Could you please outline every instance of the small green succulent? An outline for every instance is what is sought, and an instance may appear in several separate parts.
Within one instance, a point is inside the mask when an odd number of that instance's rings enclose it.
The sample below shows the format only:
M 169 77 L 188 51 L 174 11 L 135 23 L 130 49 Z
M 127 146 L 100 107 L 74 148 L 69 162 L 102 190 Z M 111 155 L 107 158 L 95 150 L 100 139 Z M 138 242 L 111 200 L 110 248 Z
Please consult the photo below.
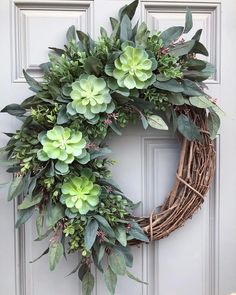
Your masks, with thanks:
M 110 113 L 114 110 L 115 106 L 110 95 L 109 90 L 104 79 L 102 78 L 98 78 L 93 75 L 81 75 L 80 79 L 72 83 L 72 91 L 70 95 L 73 101 L 67 105 L 67 111 L 70 115 L 74 115 L 78 113 L 83 114 L 85 118 L 90 120 L 95 118 L 99 113 L 103 112 Z
M 61 190 L 63 194 L 60 201 L 67 206 L 72 213 L 79 213 L 83 215 L 90 211 L 95 209 L 99 202 L 99 198 L 101 191 L 101 187 L 93 182 L 94 181 L 83 175 L 79 177 L 76 176 L 65 182 L 62 186 Z
M 149 58 L 148 53 L 144 49 L 140 48 L 134 48 L 130 46 L 126 46 L 124 49 L 122 54 L 114 61 L 115 68 L 113 71 L 113 75 L 117 82 L 120 87 L 124 87 L 130 89 L 136 88 L 141 89 L 147 88 L 149 85 L 153 83 L 155 79 L 155 76 L 152 71 L 156 69 L 157 63 L 154 58 Z
M 55 167 L 62 173 L 68 172 L 68 164 L 72 163 L 76 159 L 83 164 L 89 161 L 89 155 L 85 149 L 86 145 L 86 141 L 82 136 L 82 132 L 73 130 L 67 127 L 65 128 L 61 126 L 55 126 L 54 128 L 46 132 L 47 133 L 43 132 L 39 134 L 39 140 L 43 147 L 42 149 L 38 151 L 37 156 L 40 161 L 46 161 L 50 159 L 59 159 Z

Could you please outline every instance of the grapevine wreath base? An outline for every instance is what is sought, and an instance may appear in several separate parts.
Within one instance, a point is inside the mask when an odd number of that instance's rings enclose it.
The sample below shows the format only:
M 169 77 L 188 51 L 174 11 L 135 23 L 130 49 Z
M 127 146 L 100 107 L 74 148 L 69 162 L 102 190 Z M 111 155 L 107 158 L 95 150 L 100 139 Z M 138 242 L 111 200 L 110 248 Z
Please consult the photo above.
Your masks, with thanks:
M 196 31 L 191 40 L 185 41 L 182 37 L 192 29 L 192 15 L 190 9 L 186 11 L 185 26 L 176 26 L 151 34 L 145 23 L 133 25 L 132 20 L 139 0 L 135 1 L 119 9 L 118 19 L 110 18 L 112 29 L 111 36 L 101 27 L 101 34 L 97 41 L 92 40 L 90 36 L 72 26 L 66 31 L 67 42 L 63 49 L 50 47 L 49 62 L 40 65 L 44 75 L 41 83 L 23 72 L 33 94 L 20 104 L 9 104 L 1 111 L 14 116 L 23 123 L 14 133 L 5 133 L 10 138 L 5 147 L 1 148 L 1 164 L 7 166 L 7 171 L 15 176 L 9 185 L 8 200 L 19 199 L 17 227 L 23 226 L 35 213 L 36 217 L 37 242 L 48 238 L 48 247 L 41 256 L 48 254 L 50 270 L 54 270 L 62 257 L 78 251 L 81 259 L 71 274 L 77 272 L 82 283 L 83 295 L 91 295 L 94 285 L 94 277 L 91 266 L 92 262 L 102 274 L 110 294 L 115 294 L 118 275 L 124 275 L 143 283 L 128 270 L 133 264 L 133 255 L 129 246 L 161 239 L 183 225 L 202 204 L 213 178 L 215 169 L 215 154 L 213 141 L 220 126 L 220 115 L 223 113 L 212 98 L 204 92 L 206 86 L 203 82 L 214 74 L 214 66 L 199 58 L 199 54 L 208 56 L 207 50 L 200 41 L 201 30 Z M 125 196 L 116 183 L 112 180 L 110 165 L 115 163 L 106 156 L 111 152 L 106 142 L 107 137 L 113 133 L 121 135 L 124 128 L 141 120 L 144 129 L 151 128 L 167 130 L 177 135 L 182 145 L 180 160 L 176 175 L 175 185 L 162 206 L 153 210 L 149 217 L 136 217 L 134 211 L 139 206 Z
M 148 236 L 150 241 L 158 240 L 167 236 L 176 229 L 182 226 L 198 209 L 204 201 L 204 199 L 210 187 L 215 170 L 215 153 L 213 141 L 210 138 L 207 128 L 206 112 L 201 110 L 193 112 L 187 110 L 187 114 L 192 118 L 201 131 L 203 138 L 202 142 L 196 141 L 189 141 L 185 138 L 181 138 L 182 144 L 180 159 L 177 171 L 175 184 L 158 213 L 153 213 L 148 217 L 142 217 L 137 220 L 139 224 Z M 135 241 L 136 243 L 140 243 L 140 241 Z

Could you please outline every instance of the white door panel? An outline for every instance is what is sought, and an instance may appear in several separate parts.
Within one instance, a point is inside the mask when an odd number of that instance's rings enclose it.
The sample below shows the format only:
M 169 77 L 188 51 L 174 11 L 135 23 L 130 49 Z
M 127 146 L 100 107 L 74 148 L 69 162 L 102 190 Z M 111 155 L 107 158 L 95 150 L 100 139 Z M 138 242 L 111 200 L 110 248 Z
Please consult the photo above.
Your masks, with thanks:
M 203 27 L 202 41 L 209 49 L 210 55 L 208 60 L 216 65 L 216 73 L 208 80 L 209 93 L 218 99 L 227 115 L 223 120 L 221 131 L 216 140 L 217 158 L 217 169 L 216 176 L 208 197 L 203 206 L 184 227 L 172 233 L 169 237 L 155 243 L 134 248 L 135 261 L 132 273 L 149 282 L 149 286 L 139 284 L 125 278 L 119 280 L 117 295 L 135 294 L 140 295 L 227 295 L 236 290 L 236 175 L 234 167 L 236 167 L 236 139 L 235 135 L 236 105 L 234 81 L 236 64 L 234 44 L 236 36 L 236 5 L 234 0 L 208 1 L 152 1 L 141 1 L 134 20 L 145 21 L 151 30 L 163 29 L 170 26 L 183 24 L 186 5 L 192 9 L 194 20 L 194 31 Z M 109 28 L 109 16 L 116 16 L 118 9 L 130 1 L 112 0 L 10 0 L 0 0 L 0 28 L 1 38 L 0 53 L 1 61 L 0 74 L 1 108 L 7 104 L 20 101 L 30 95 L 22 73 L 23 68 L 39 80 L 41 75 L 39 64 L 47 60 L 47 46 L 61 47 L 64 43 L 66 29 L 73 24 L 79 29 L 87 31 L 94 37 L 99 36 L 99 26 Z M 33 242 L 36 236 L 34 224 L 30 222 L 18 232 L 14 228 L 15 207 L 6 201 L 7 191 L 3 188 L 0 192 L 0 295 L 54 295 L 81 294 L 81 287 L 77 275 L 64 278 L 75 266 L 79 258 L 76 254 L 68 256 L 68 261 L 62 261 L 54 272 L 49 272 L 47 256 L 32 264 L 28 263 L 43 252 L 47 247 L 47 242 Z M 137 214 L 149 215 L 154 207 L 160 205 L 173 184 L 179 155 L 179 142 L 169 134 L 149 129 L 145 132 L 141 126 L 130 126 L 122 137 L 114 136 L 108 140 L 114 153 L 110 156 L 118 162 L 113 168 L 114 177 L 126 194 L 136 201 L 143 201 Z M 1 114 L 0 119 L 0 131 L 9 132 L 14 131 L 18 123 L 11 117 Z M 99 273 L 93 295 L 108 295 Z M 11 178 L 1 169 L 1 184 Z M 0 139 L 1 147 L 8 140 L 2 133 Z

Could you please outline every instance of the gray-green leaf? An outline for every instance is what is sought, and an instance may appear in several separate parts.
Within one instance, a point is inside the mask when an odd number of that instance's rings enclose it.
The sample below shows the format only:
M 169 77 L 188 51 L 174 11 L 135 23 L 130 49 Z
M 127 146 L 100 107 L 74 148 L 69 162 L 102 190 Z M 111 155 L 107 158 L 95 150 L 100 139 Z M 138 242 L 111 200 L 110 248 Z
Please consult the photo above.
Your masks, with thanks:
M 18 209 L 23 210 L 21 209 L 26 209 L 34 206 L 40 202 L 42 200 L 43 196 L 40 192 L 39 194 L 38 194 L 32 199 L 29 197 L 25 197 L 23 201 L 18 207 Z
M 85 245 L 87 250 L 90 250 L 92 247 L 95 241 L 98 228 L 98 222 L 94 219 L 89 222 L 88 223 L 85 229 Z
M 123 226 L 117 226 L 115 230 L 116 238 L 122 246 L 126 247 L 127 245 L 126 230 L 127 229 Z
M 36 208 L 33 207 L 23 210 L 18 211 L 17 216 L 18 217 L 17 220 L 15 227 L 18 228 L 29 220 L 33 214 L 35 209 Z
M 92 291 L 94 287 L 94 277 L 91 273 L 90 271 L 87 271 L 83 277 L 82 282 L 82 295 L 91 295 Z
M 199 108 L 203 108 L 205 109 L 212 106 L 214 104 L 205 96 L 192 96 L 194 97 L 190 97 L 189 100 L 192 105 L 197 107 Z
M 179 132 L 186 138 L 191 141 L 195 139 L 198 139 L 200 142 L 202 138 L 200 132 L 198 128 L 193 121 L 183 114 L 182 114 L 178 117 L 177 121 L 178 127 Z
M 52 208 L 49 209 L 47 213 L 47 223 L 48 227 L 53 227 L 56 223 L 58 221 L 65 216 L 64 209 L 62 205 L 58 204 L 57 205 L 53 205 Z
M 168 127 L 164 120 L 159 116 L 157 115 L 151 115 L 150 117 L 149 115 L 147 119 L 150 126 L 156 129 L 164 130 L 168 130 Z
M 195 40 L 192 40 L 182 43 L 177 44 L 169 50 L 169 54 L 173 56 L 178 57 L 188 54 L 194 46 L 195 42 Z
M 135 280 L 135 281 L 143 284 L 148 285 L 148 283 L 141 280 L 133 275 L 133 274 L 128 271 L 126 271 L 127 276 L 131 279 Z
M 59 262 L 63 254 L 64 248 L 63 250 L 63 246 L 61 242 L 53 242 L 55 243 L 51 243 L 49 247 L 49 266 L 51 271 L 53 271 L 54 270 L 56 266 Z
M 192 28 L 193 24 L 192 18 L 192 14 L 191 11 L 188 7 L 186 12 L 185 19 L 185 24 L 184 33 L 188 33 Z
M 116 250 L 112 250 L 109 256 L 108 257 L 108 263 L 114 273 L 120 275 L 125 275 L 126 271 L 126 266 L 125 259 L 122 253 Z
M 165 90 L 173 92 L 177 92 L 176 93 L 184 91 L 183 87 L 181 83 L 174 79 L 171 79 L 167 81 L 157 81 L 153 84 L 154 86 L 155 87 L 159 89 Z
M 185 27 L 179 26 L 175 26 L 167 29 L 161 33 L 160 37 L 163 41 L 164 45 L 164 47 L 167 47 L 171 42 L 176 40 L 182 35 L 184 28 Z
M 214 140 L 217 135 L 220 125 L 220 117 L 214 112 L 209 112 L 208 117 L 208 127 L 210 134 L 210 138 Z
M 108 266 L 108 267 L 104 272 L 104 277 L 105 283 L 111 295 L 114 295 L 115 293 L 115 291 L 117 283 L 117 276 L 112 270 L 110 266 Z
M 17 176 L 19 177 L 15 177 L 12 182 L 9 188 L 8 195 L 8 201 L 10 201 L 17 197 L 23 192 L 24 188 L 23 176 Z

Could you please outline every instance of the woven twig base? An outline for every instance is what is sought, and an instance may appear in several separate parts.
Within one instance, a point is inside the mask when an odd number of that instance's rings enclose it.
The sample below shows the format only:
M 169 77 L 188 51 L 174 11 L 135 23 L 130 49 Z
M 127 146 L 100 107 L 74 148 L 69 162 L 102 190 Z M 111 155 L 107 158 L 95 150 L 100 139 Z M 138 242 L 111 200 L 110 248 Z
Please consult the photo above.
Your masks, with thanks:
M 182 146 L 179 164 L 177 169 L 175 185 L 167 197 L 164 203 L 160 208 L 159 212 L 155 213 L 155 209 L 149 217 L 145 217 L 137 218 L 137 221 L 151 241 L 158 240 L 167 236 L 172 232 L 183 225 L 187 219 L 191 218 L 193 214 L 197 211 L 203 202 L 211 184 L 215 169 L 215 148 L 207 130 L 206 110 L 195 109 L 194 112 L 187 109 L 180 111 L 189 116 L 201 130 L 203 140 L 200 142 L 196 140 L 190 141 L 182 138 Z M 133 240 L 131 244 L 137 244 L 141 242 Z

